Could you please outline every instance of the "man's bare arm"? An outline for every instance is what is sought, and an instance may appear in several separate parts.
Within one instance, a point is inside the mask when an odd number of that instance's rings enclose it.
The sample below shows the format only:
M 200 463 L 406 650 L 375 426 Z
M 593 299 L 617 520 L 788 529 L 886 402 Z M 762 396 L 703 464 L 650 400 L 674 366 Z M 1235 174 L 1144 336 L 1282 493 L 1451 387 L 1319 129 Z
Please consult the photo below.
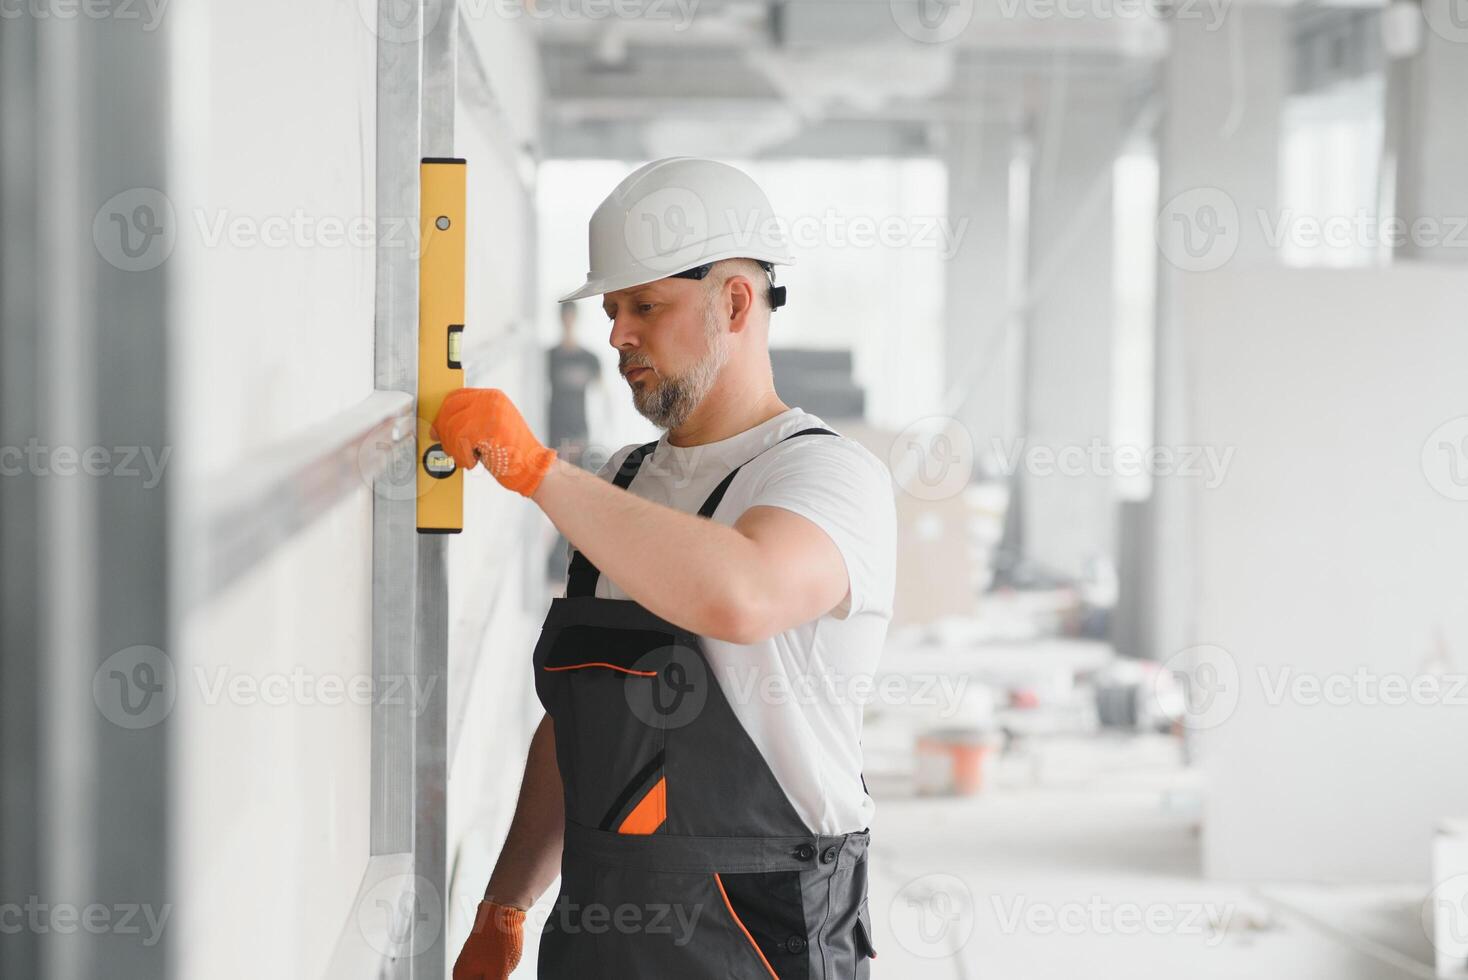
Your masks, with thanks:
M 485 898 L 501 904 L 529 908 L 559 874 L 564 831 L 563 792 L 556 758 L 553 724 L 547 715 L 537 728 L 531 742 L 516 810 L 505 842 L 485 893 Z
M 657 615 L 697 634 L 736 643 L 752 643 L 825 614 L 842 600 L 849 584 L 840 550 L 824 531 L 802 516 L 774 507 L 752 508 L 733 528 L 638 497 L 589 472 L 557 459 L 532 497 L 563 534 L 632 598 Z

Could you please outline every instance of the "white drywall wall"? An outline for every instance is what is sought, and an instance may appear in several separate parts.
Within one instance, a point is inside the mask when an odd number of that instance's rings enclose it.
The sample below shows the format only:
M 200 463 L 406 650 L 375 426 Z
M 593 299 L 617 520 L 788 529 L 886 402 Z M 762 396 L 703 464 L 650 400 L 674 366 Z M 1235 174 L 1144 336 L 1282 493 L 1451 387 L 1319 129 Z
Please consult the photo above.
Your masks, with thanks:
M 345 2 L 306 6 L 266 0 L 255 4 L 173 11 L 175 116 L 171 139 L 176 277 L 176 460 L 186 487 L 196 487 L 366 397 L 373 388 L 375 247 L 412 247 L 416 228 L 375 228 L 377 40 L 367 21 L 376 5 Z M 371 704 L 350 699 L 331 706 L 292 691 L 280 705 L 214 693 L 218 680 L 306 677 L 371 680 L 371 490 L 367 486 L 187 620 L 174 658 L 180 680 L 178 908 L 192 919 L 180 949 L 180 976 L 321 976 L 340 935 L 354 928 L 352 903 L 369 856 Z M 498 17 L 486 8 L 462 21 L 455 153 L 469 160 L 466 383 L 506 388 L 536 421 L 543 413 L 533 344 L 521 343 L 533 279 L 533 189 L 539 70 L 528 20 Z M 527 609 L 541 599 L 540 556 L 526 553 L 544 523 L 532 506 L 476 472 L 466 483 L 466 532 L 450 544 L 450 679 L 470 694 L 452 700 L 469 739 L 451 778 L 451 863 L 462 835 L 479 835 L 479 855 L 491 853 L 506 826 L 533 717 L 528 662 L 535 631 Z
M 1463 368 L 1468 362 L 1468 272 L 1453 264 L 1344 271 L 1224 270 L 1186 278 L 1182 298 L 1195 443 L 1235 454 L 1221 486 L 1195 490 L 1199 641 L 1224 647 L 1239 672 L 1237 687 L 1214 692 L 1237 703 L 1197 739 L 1208 784 L 1204 852 L 1207 873 L 1225 878 L 1339 881 L 1428 881 L 1433 828 L 1441 818 L 1468 812 L 1463 751 L 1468 734 L 1468 691 L 1457 691 L 1457 703 L 1374 703 L 1396 698 L 1390 688 L 1355 676 L 1418 678 L 1468 673 L 1468 564 L 1463 560 L 1468 528 L 1468 408 Z M 1331 704 L 1312 694 L 1313 677 L 1345 703 Z
M 295 4 L 282 0 L 243 4 L 181 6 L 167 13 L 176 18 L 171 167 L 177 176 L 173 205 L 178 235 L 170 264 L 177 264 L 175 364 L 177 416 L 181 463 L 192 474 L 209 475 L 357 403 L 373 389 L 376 41 L 355 3 Z M 397 242 L 408 248 L 414 230 L 405 228 Z
M 352 903 L 366 865 L 369 848 L 371 757 L 371 493 L 367 488 L 342 503 L 188 620 L 174 656 L 178 697 L 174 712 L 179 780 L 174 829 L 177 874 L 174 929 L 180 945 L 177 976 L 215 979 L 322 976 L 343 927 L 353 927 Z

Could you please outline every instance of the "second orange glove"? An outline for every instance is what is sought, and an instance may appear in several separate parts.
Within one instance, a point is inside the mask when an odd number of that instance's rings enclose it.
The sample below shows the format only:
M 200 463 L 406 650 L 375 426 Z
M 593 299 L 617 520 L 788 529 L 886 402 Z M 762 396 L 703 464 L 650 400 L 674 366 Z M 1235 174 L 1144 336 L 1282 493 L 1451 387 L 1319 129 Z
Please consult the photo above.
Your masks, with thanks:
M 518 410 L 503 391 L 496 389 L 463 388 L 452 392 L 446 397 L 433 424 L 433 429 L 443 446 L 460 468 L 470 469 L 479 461 L 506 488 L 528 497 L 535 492 L 556 458 L 557 453 L 538 442 Z
M 453 980 L 507 980 L 520 960 L 522 954 L 525 910 L 485 900 L 477 908 L 475 922 L 452 971 Z

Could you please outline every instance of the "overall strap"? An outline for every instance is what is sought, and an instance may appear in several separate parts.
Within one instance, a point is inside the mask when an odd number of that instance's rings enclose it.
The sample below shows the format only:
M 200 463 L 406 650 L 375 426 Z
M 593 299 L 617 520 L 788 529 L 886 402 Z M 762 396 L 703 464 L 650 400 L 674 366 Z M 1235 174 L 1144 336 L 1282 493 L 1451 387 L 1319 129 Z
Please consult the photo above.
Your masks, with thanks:
M 707 518 L 711 517 L 738 473 L 747 462 L 734 468 L 716 487 L 699 509 L 698 515 Z M 798 431 L 779 440 L 776 445 L 789 439 L 801 436 L 815 434 L 838 435 L 833 431 L 818 427 L 813 427 Z M 774 447 L 772 445 L 762 452 Z
M 569 569 L 566 597 L 594 596 L 599 575 L 599 571 L 578 548 L 574 553 Z M 626 490 L 639 471 L 644 458 L 654 450 L 658 443 L 654 441 L 638 447 L 629 453 L 614 476 L 613 485 Z
M 566 598 L 594 596 L 600 572 L 578 548 L 574 554 L 570 566 L 566 594 Z M 629 486 L 640 468 L 643 459 L 658 445 L 656 441 L 637 448 L 630 453 L 614 477 L 613 483 L 624 490 Z M 698 512 L 698 516 L 710 518 L 722 500 L 729 487 L 746 461 L 729 472 L 704 502 Z M 798 431 L 779 440 L 775 445 L 795 437 L 815 434 L 838 435 L 833 431 L 818 427 L 813 427 Z

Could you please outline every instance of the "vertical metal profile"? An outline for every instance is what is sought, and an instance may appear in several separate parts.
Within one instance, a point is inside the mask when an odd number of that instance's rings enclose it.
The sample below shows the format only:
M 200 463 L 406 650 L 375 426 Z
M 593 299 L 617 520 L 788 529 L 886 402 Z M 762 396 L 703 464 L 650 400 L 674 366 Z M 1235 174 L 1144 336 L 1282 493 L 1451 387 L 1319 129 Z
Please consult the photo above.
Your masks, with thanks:
M 410 443 L 375 487 L 373 544 L 373 664 L 377 677 L 410 677 L 426 697 L 419 705 L 376 703 L 373 716 L 372 854 L 411 853 L 412 874 L 405 899 L 412 904 L 414 934 L 386 971 L 392 978 L 442 978 L 445 974 L 447 786 L 446 781 L 448 599 L 446 560 L 447 535 L 417 533 L 417 479 L 421 462 Z M 421 228 L 420 167 L 423 157 L 452 157 L 458 9 L 454 0 L 378 0 L 377 214 L 379 226 Z M 417 250 L 377 248 L 375 387 L 419 395 L 419 271 Z
M 448 913 L 447 856 L 447 804 L 448 656 L 449 628 L 447 554 L 449 535 L 417 535 L 418 626 L 415 644 L 419 690 L 432 693 L 415 718 L 414 866 L 416 878 L 437 904 L 439 926 L 428 942 L 417 944 L 412 976 L 440 980 L 445 974 Z M 422 75 L 423 93 L 420 120 L 420 151 L 423 158 L 454 158 L 457 90 L 458 6 L 456 0 L 425 0 L 425 10 L 437 13 L 424 35 Z
M 400 0 L 379 0 L 377 41 L 376 210 L 380 241 L 390 241 L 389 229 L 418 227 L 418 190 L 421 41 L 422 8 L 417 4 L 404 6 Z M 372 633 L 374 677 L 412 677 L 417 613 L 416 582 L 417 552 L 414 445 L 409 442 L 400 446 L 386 471 L 374 484 Z M 405 704 L 373 699 L 371 853 L 375 855 L 406 853 L 413 849 L 414 745 L 413 714 Z M 418 272 L 414 249 L 377 247 L 375 257 L 376 274 L 374 360 L 376 388 L 416 394 L 417 362 Z

